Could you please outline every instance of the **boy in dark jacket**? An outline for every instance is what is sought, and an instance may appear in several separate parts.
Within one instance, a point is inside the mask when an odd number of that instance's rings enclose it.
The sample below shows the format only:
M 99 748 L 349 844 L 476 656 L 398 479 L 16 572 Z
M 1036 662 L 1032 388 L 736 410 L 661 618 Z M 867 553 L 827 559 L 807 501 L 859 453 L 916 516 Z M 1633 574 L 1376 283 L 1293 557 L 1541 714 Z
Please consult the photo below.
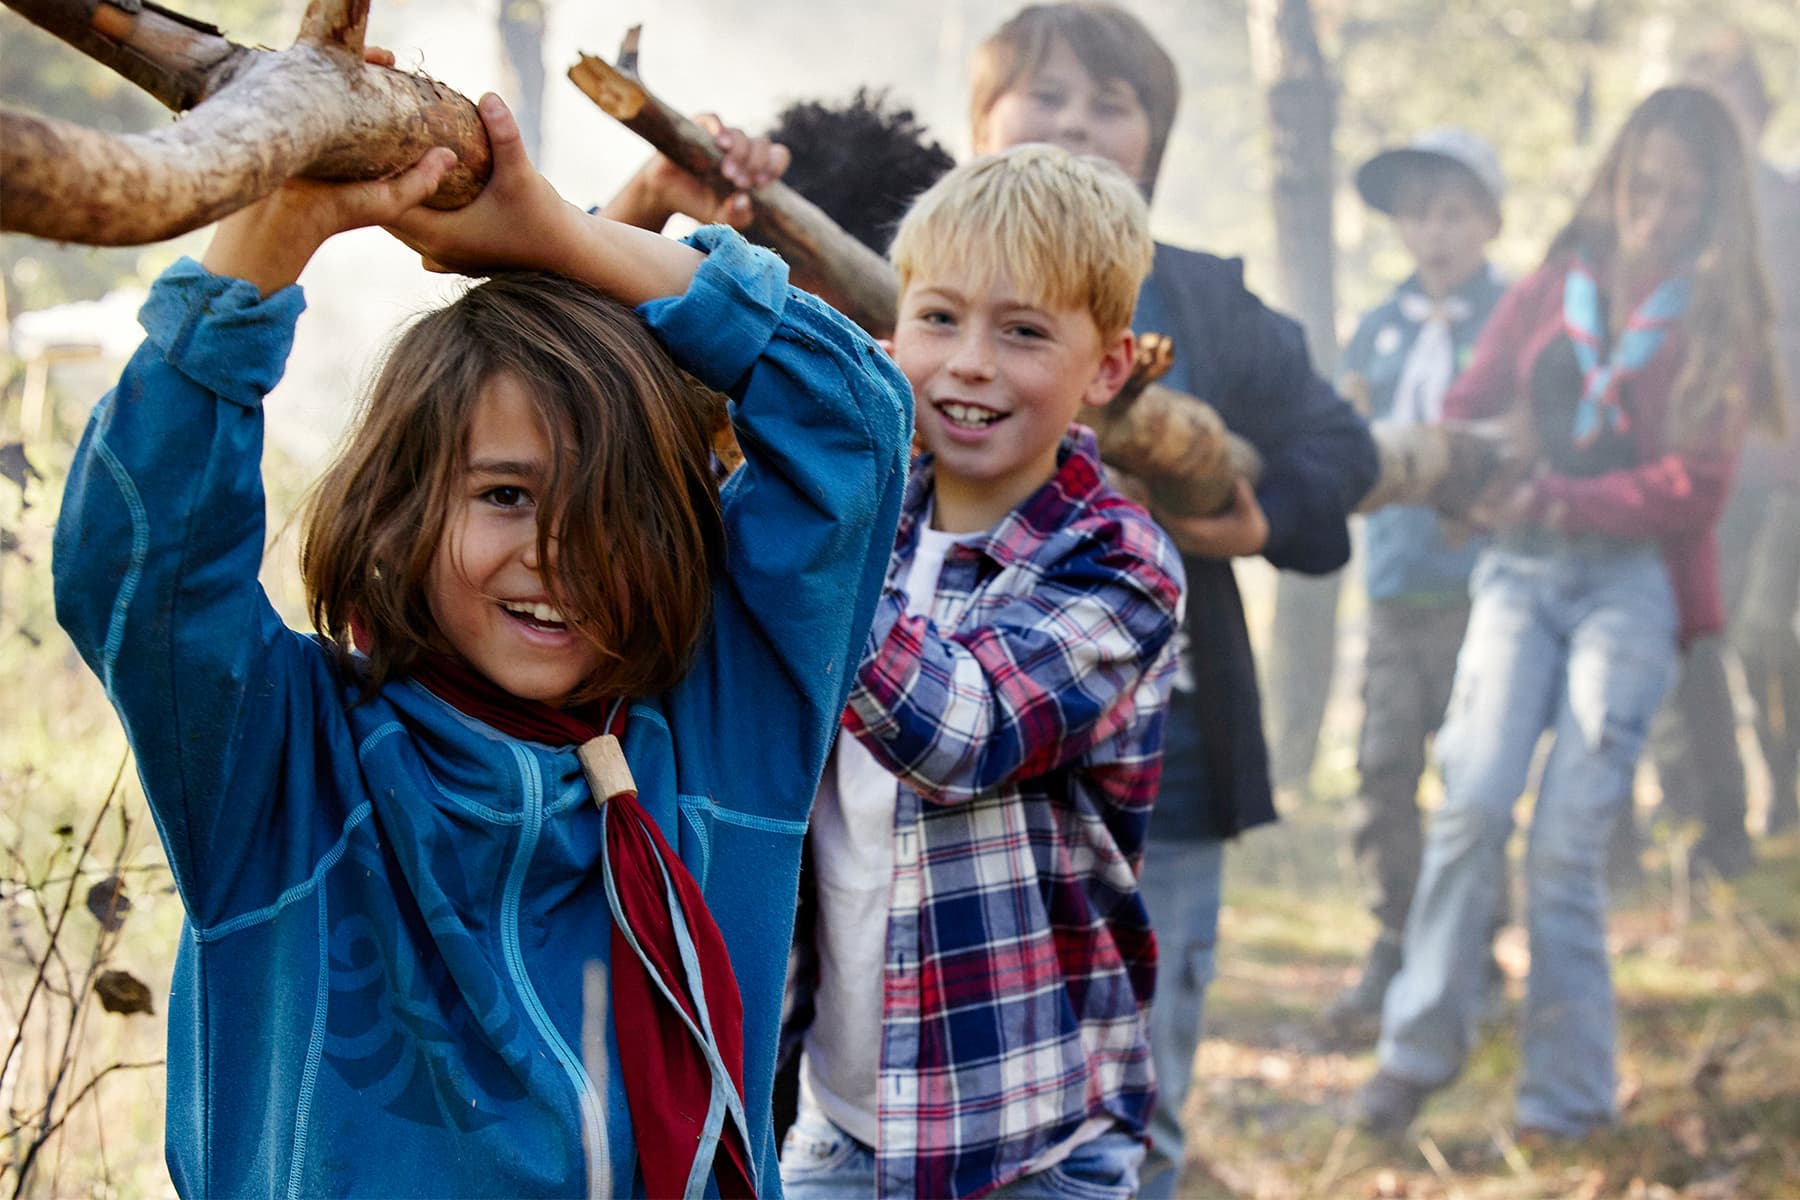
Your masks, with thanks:
M 1183 1155 L 1179 1117 L 1198 1040 L 1204 988 L 1211 978 L 1225 839 L 1275 818 L 1253 657 L 1231 559 L 1259 554 L 1277 567 L 1321 575 L 1343 566 L 1350 552 L 1346 515 L 1374 481 L 1378 463 L 1366 425 L 1313 370 L 1299 325 L 1267 308 L 1243 286 L 1242 263 L 1158 243 L 1151 275 L 1140 293 L 1134 329 L 1169 334 L 1178 350 L 1174 371 L 1163 382 L 1205 400 L 1264 456 L 1264 472 L 1254 488 L 1241 484 L 1228 511 L 1210 518 L 1158 517 L 1181 549 L 1188 585 L 1186 624 L 1168 719 L 1163 778 L 1151 825 L 1141 888 L 1158 938 L 1161 964 L 1150 1029 L 1160 1091 L 1142 1178 L 1145 1197 L 1174 1195 Z M 976 51 L 971 106 L 975 149 L 984 152 L 1027 141 L 1046 141 L 1110 159 L 1151 192 L 1173 120 L 1180 88 L 1171 58 L 1136 18 L 1107 4 L 1065 3 L 1025 7 Z

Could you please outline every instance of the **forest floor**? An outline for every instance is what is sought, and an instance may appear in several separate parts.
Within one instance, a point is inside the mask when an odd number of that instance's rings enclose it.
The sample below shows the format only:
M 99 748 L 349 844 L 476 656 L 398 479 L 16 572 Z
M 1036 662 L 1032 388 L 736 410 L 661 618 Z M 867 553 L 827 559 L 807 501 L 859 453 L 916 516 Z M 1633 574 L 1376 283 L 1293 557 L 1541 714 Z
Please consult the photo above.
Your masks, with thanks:
M 1354 1093 L 1375 1070 L 1372 1048 L 1345 1049 L 1319 1019 L 1335 995 L 1354 981 L 1375 927 L 1355 894 L 1340 827 L 1347 804 L 1315 799 L 1233 846 L 1228 863 L 1217 978 L 1207 996 L 1206 1031 L 1185 1113 L 1191 1149 L 1182 1194 L 1200 1200 L 1409 1197 L 1415 1200 L 1603 1200 L 1766 1200 L 1800 1196 L 1800 837 L 1760 841 L 1758 866 L 1728 883 L 1713 877 L 1689 885 L 1669 864 L 1683 856 L 1667 837 L 1646 853 L 1643 881 L 1616 896 L 1609 926 L 1619 1011 L 1619 1124 L 1578 1142 L 1531 1147 L 1515 1143 L 1512 1103 L 1519 1058 L 1514 1028 L 1529 962 L 1522 927 L 1504 930 L 1496 953 L 1508 975 L 1506 1011 L 1487 1027 L 1458 1081 L 1433 1096 L 1405 1138 L 1387 1142 L 1356 1131 L 1350 1114 Z

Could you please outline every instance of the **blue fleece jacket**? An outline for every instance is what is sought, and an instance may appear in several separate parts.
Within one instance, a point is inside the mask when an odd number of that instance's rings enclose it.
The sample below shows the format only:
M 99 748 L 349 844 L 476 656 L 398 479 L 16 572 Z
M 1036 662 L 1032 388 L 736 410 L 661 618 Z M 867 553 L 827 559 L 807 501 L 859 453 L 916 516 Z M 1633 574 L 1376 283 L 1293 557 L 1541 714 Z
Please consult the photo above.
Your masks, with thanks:
M 71 471 L 54 550 L 58 616 L 121 714 L 188 915 L 169 1005 L 168 1161 L 182 1195 L 541 1196 L 640 1192 L 632 1132 L 616 1063 L 617 1031 L 604 1010 L 610 919 L 600 877 L 601 823 L 574 753 L 510 739 L 402 680 L 362 704 L 318 641 L 283 627 L 256 580 L 264 543 L 261 399 L 281 375 L 302 301 L 298 287 L 268 297 L 184 260 L 158 281 L 141 316 L 149 337 L 92 417 Z M 714 584 L 714 621 L 689 675 L 670 692 L 633 701 L 623 745 L 646 807 L 700 884 L 728 945 L 744 1002 L 746 1098 L 759 1195 L 780 1195 L 769 1111 L 771 1076 L 805 818 L 882 584 L 906 473 L 911 391 L 883 353 L 830 308 L 786 286 L 784 265 L 724 230 L 701 230 L 694 243 L 711 253 L 684 296 L 646 304 L 641 313 L 681 366 L 729 396 L 746 466 L 724 489 L 728 565 Z

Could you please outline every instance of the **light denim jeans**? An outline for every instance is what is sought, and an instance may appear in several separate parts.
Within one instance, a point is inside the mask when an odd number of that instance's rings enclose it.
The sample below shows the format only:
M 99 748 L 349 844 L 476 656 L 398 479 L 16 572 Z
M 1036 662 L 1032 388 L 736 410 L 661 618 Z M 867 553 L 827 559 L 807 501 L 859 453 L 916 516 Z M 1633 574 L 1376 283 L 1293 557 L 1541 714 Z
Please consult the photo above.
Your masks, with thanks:
M 787 1200 L 872 1200 L 876 1195 L 876 1163 L 874 1151 L 836 1126 L 813 1104 L 803 1103 L 783 1142 L 780 1167 L 783 1193 Z M 1063 1161 L 1047 1169 L 1019 1178 L 989 1194 L 992 1200 L 1129 1200 L 1138 1195 L 1138 1171 L 1144 1155 L 1144 1145 L 1136 1136 L 1115 1128 L 1080 1146 Z
M 1205 990 L 1214 976 L 1215 949 L 1222 888 L 1224 842 L 1220 840 L 1184 842 L 1148 840 L 1138 887 L 1158 942 L 1158 970 L 1150 1016 L 1150 1042 L 1159 1093 L 1149 1128 L 1152 1143 L 1143 1163 L 1141 1195 L 1147 1200 L 1169 1200 L 1177 1194 L 1185 1152 L 1181 1115 L 1201 1034 Z
M 1521 1018 L 1522 1065 L 1515 1112 L 1519 1126 L 1577 1136 L 1614 1119 L 1615 1013 L 1605 934 L 1604 860 L 1609 829 L 1628 795 L 1636 760 L 1676 664 L 1676 610 L 1663 558 L 1653 546 L 1561 544 L 1552 554 L 1525 554 L 1497 547 L 1484 553 L 1471 580 L 1473 607 L 1447 719 L 1436 746 L 1445 786 L 1444 803 L 1429 825 L 1420 880 L 1406 925 L 1403 968 L 1387 992 L 1379 1054 L 1382 1070 L 1419 1083 L 1441 1086 L 1457 1074 L 1474 1039 L 1490 931 L 1504 882 L 1506 846 L 1540 734 L 1555 734 L 1537 793 L 1524 866 L 1531 971 Z

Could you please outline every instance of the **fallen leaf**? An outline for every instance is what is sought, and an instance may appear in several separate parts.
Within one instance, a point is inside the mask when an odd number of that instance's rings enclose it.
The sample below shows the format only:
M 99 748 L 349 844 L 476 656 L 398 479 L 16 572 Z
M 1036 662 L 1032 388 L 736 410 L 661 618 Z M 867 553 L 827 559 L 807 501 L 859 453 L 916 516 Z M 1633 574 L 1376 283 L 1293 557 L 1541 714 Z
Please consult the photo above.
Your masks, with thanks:
M 128 972 L 120 970 L 110 970 L 101 974 L 95 981 L 94 989 L 106 1011 L 118 1014 L 141 1013 L 154 1016 L 154 1006 L 150 989 Z
M 132 903 L 125 892 L 124 881 L 114 874 L 90 887 L 86 897 L 86 908 L 107 932 L 116 932 L 124 925 L 125 915 L 132 909 Z
M 18 441 L 0 445 L 0 476 L 11 481 L 23 491 L 29 478 L 41 481 L 43 477 L 28 460 L 25 454 L 23 444 Z

